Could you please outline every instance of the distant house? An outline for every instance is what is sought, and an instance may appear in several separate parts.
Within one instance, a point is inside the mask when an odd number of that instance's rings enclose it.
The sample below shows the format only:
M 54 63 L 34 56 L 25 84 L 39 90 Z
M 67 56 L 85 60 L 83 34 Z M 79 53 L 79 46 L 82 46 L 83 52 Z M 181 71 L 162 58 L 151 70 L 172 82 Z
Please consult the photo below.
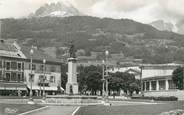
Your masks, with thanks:
M 61 83 L 61 63 L 60 61 L 45 54 L 41 51 L 37 49 L 33 48 L 33 52 L 34 51 L 32 55 L 30 55 L 30 48 L 23 46 L 19 46 L 16 42 L 12 42 L 4 40 L 0 40 L 0 95 L 18 95 L 18 92 L 21 92 L 22 95 L 30 94 L 29 93 L 31 86 L 31 82 L 32 84 L 33 95 L 39 95 L 43 93 L 43 88 L 44 88 L 47 94 L 56 94 L 59 90 L 63 90 L 60 85 Z M 31 78 L 30 74 L 31 72 L 31 66 L 30 61 L 32 57 L 32 73 L 35 75 Z M 46 62 L 44 67 L 43 60 L 45 58 Z
M 126 67 L 115 67 L 109 70 L 111 73 L 121 72 L 125 72 L 135 75 L 136 80 L 137 79 L 140 79 L 140 70 L 139 66 L 130 66 Z
M 132 68 L 129 69 L 124 72 L 131 74 L 133 74 L 135 77 L 135 79 L 140 79 L 140 74 L 141 74 L 140 70 L 136 69 L 130 69 Z
M 182 66 L 178 64 L 153 64 L 151 65 L 144 65 L 142 71 L 143 84 L 144 96 L 156 96 L 154 97 L 163 96 L 175 96 L 182 100 L 184 99 L 184 91 L 182 90 L 178 90 L 173 82 L 172 77 L 172 73 L 178 66 Z

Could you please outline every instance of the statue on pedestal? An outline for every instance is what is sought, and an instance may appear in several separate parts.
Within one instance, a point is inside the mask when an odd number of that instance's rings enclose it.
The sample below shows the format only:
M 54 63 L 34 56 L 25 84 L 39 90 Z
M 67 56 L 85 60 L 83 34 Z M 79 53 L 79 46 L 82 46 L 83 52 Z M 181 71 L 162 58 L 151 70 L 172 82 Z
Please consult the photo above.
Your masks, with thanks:
M 68 70 L 67 74 L 68 76 L 68 80 L 66 86 L 66 94 L 72 95 L 72 94 L 76 95 L 74 94 L 78 94 L 78 90 L 77 75 L 77 61 L 75 53 L 76 52 L 74 44 L 71 42 L 70 45 L 69 53 L 68 64 Z

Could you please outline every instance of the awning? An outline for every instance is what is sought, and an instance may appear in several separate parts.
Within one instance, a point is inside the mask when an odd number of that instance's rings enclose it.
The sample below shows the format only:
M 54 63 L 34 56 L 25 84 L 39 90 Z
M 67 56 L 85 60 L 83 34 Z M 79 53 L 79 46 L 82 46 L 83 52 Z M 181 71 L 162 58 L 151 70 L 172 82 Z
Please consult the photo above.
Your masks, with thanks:
M 0 82 L 0 90 L 27 90 L 26 85 L 27 84 L 21 83 L 4 83 Z
M 49 87 L 45 86 L 47 87 L 40 86 L 42 87 L 38 86 L 32 86 L 32 90 L 41 90 L 45 89 L 45 91 L 58 91 L 58 87 L 56 86 L 51 86 Z M 29 90 L 31 88 L 29 84 L 28 86 Z M 61 90 L 65 90 L 61 87 L 60 88 Z

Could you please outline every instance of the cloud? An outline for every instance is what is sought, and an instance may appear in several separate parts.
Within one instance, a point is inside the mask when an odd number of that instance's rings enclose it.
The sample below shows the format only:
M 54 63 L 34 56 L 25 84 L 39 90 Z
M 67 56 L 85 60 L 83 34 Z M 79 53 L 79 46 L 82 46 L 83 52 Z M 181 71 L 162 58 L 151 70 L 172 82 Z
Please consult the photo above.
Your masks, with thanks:
M 149 23 L 149 22 L 161 19 L 165 20 L 169 22 L 178 22 L 178 21 L 183 19 L 184 15 L 184 10 L 183 3 L 184 5 L 184 0 L 132 0 L 63 0 L 69 2 L 70 2 L 83 13 L 86 14 L 99 17 L 123 18 L 128 18 L 141 22 L 145 23 Z M 1 5 L 0 6 L 0 18 L 13 17 L 14 17 L 18 18 L 23 16 L 27 16 L 32 12 L 33 12 L 41 6 L 46 3 L 56 2 L 60 1 L 64 1 L 62 0 L 0 0 Z
M 144 21 L 142 22 L 149 20 L 153 16 L 150 16 L 150 12 L 152 12 L 155 7 L 155 3 L 150 0 L 149 2 L 144 2 L 144 0 L 127 0 L 129 1 L 123 0 L 101 0 L 92 6 L 91 9 L 90 13 L 94 16 L 103 17 L 120 18 L 128 18 L 133 19 L 139 21 Z M 153 4 L 150 4 L 151 3 Z
M 41 6 L 45 4 L 46 3 L 57 2 L 61 0 L 0 0 L 1 5 L 0 6 L 0 18 L 5 18 L 12 17 L 16 18 L 25 17 L 29 15 L 29 14 L 33 12 Z
M 162 8 L 162 12 L 159 14 L 162 15 L 166 18 L 171 18 L 175 20 L 176 21 L 177 21 L 183 18 L 184 16 L 184 6 L 183 8 L 184 1 L 182 0 L 176 0 L 178 1 L 172 0 L 167 0 L 167 2 L 163 1 L 165 0 L 160 0 L 159 3 Z
M 2 0 L 0 7 L 0 18 L 14 17 L 16 18 L 25 16 L 29 15 L 29 13 L 33 12 L 36 8 L 41 7 L 39 6 L 43 3 L 42 2 L 41 0 L 35 0 L 34 2 L 31 0 L 10 0 L 12 1 L 8 0 Z

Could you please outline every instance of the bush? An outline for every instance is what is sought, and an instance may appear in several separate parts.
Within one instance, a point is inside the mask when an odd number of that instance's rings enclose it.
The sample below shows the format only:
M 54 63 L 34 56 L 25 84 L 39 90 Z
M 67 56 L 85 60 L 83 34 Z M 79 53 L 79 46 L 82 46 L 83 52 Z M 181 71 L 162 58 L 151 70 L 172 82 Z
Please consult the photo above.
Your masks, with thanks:
M 158 115 L 183 115 L 184 113 L 184 111 L 182 110 L 171 110 L 173 111 L 165 112 L 164 112 Z
M 151 97 L 145 96 L 147 97 L 132 97 L 132 99 L 145 99 L 149 100 L 162 101 L 177 101 L 178 99 L 178 98 L 174 96 L 166 97 L 161 97 L 163 96 L 157 97 Z

